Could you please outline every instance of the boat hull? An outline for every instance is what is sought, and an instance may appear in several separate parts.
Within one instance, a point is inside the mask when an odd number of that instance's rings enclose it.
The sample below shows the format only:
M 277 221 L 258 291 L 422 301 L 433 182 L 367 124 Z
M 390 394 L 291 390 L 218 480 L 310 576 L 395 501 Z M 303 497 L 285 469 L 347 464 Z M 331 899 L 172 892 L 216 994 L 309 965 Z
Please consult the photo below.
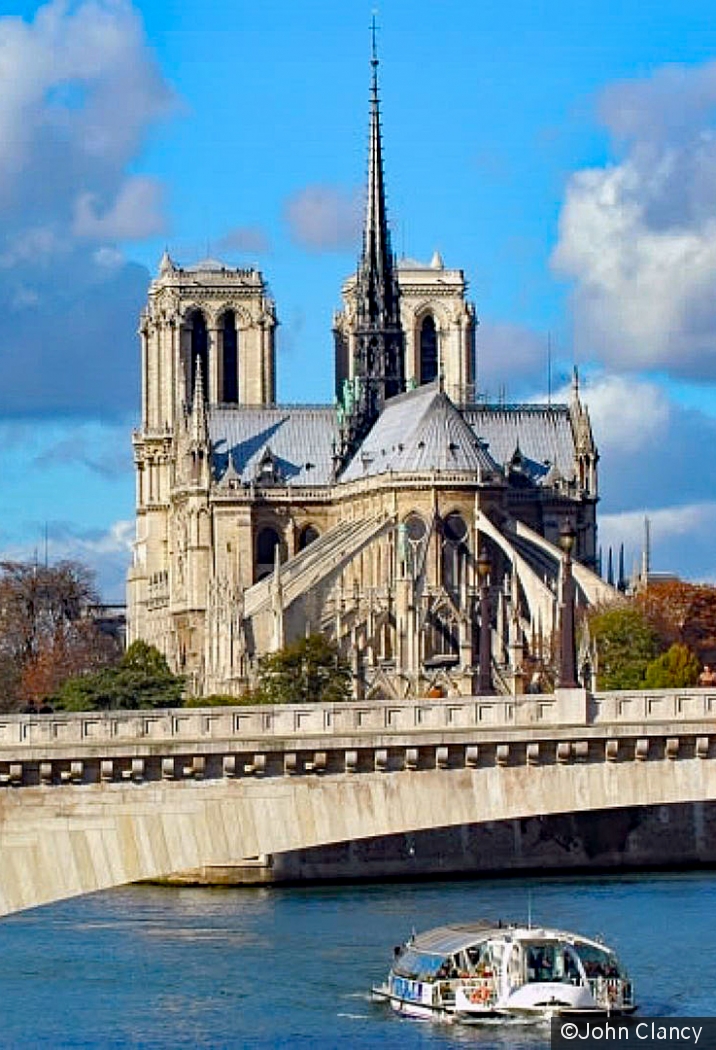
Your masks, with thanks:
M 453 1006 L 436 1006 L 403 998 L 391 992 L 387 985 L 372 987 L 372 997 L 374 1001 L 389 1004 L 392 1010 L 402 1016 L 422 1020 L 440 1020 L 448 1023 L 477 1024 L 498 1019 L 531 1022 L 550 1019 L 556 1016 L 565 1016 L 578 1018 L 589 1017 L 599 1018 L 624 1016 L 634 1013 L 638 1007 L 631 1006 L 610 1010 L 594 1005 L 571 1005 L 565 1002 L 543 1003 L 530 1005 L 523 1003 L 498 1002 L 491 1006 L 477 1007 L 471 1004 L 467 1007 Z

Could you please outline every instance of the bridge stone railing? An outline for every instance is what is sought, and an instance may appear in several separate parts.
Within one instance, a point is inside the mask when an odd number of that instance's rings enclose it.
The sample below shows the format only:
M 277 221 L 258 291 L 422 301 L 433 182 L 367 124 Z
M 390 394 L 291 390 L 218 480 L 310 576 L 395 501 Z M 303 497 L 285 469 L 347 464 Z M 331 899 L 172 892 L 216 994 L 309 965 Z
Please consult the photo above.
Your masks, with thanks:
M 397 701 L 122 712 L 0 715 L 0 786 L 15 787 L 256 777 L 494 767 L 711 758 L 716 752 L 716 690 L 689 689 L 588 695 L 584 690 L 558 690 L 555 694 L 515 697 L 494 696 L 425 698 Z
M 553 694 L 516 696 L 462 696 L 391 701 L 215 708 L 39 714 L 0 714 L 0 759 L 37 749 L 65 751 L 79 747 L 100 752 L 104 747 L 123 744 L 184 743 L 272 739 L 279 748 L 284 740 L 340 737 L 405 735 L 466 730 L 553 728 L 562 726 L 673 725 L 710 722 L 716 719 L 716 690 L 702 689 L 661 690 L 588 694 L 581 690 L 559 690 Z

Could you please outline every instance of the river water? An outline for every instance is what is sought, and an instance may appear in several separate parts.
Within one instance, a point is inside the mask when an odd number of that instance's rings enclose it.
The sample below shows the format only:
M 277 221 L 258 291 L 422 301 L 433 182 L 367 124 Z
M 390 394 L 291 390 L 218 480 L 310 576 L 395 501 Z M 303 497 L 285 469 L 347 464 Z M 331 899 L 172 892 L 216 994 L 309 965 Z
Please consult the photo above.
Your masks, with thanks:
M 369 998 L 370 985 L 385 977 L 394 946 L 416 929 L 481 917 L 525 920 L 530 907 L 533 921 L 602 937 L 619 951 L 633 977 L 642 1014 L 702 1016 L 716 1014 L 716 872 L 703 873 L 406 883 L 274 889 L 168 889 L 138 885 L 8 917 L 0 922 L 0 1047 L 175 1048 L 193 1047 L 402 1048 L 478 1047 L 482 1050 L 532 1050 L 548 1046 L 548 1030 L 541 1026 L 479 1029 L 403 1020 Z

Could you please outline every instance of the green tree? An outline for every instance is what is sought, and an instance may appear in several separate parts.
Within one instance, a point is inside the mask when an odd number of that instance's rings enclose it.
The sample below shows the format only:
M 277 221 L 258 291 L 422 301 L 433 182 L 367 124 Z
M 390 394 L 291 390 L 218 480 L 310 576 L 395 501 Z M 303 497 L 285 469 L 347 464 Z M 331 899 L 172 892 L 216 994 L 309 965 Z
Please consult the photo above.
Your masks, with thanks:
M 192 696 L 185 699 L 184 706 L 194 708 L 224 706 L 236 706 L 247 701 L 239 697 L 227 694 L 211 694 L 207 696 Z
M 694 653 L 685 645 L 675 642 L 667 651 L 649 663 L 646 669 L 645 684 L 647 688 L 689 687 L 697 684 L 700 671 L 700 662 Z
M 589 617 L 589 627 L 592 637 L 596 640 L 598 656 L 598 684 L 600 689 L 638 689 L 644 686 L 647 666 L 658 656 L 661 648 L 659 637 L 642 609 L 632 603 L 625 601 L 617 604 L 599 608 Z
M 279 651 L 263 656 L 259 662 L 258 686 L 253 695 L 254 702 L 272 704 L 346 701 L 351 698 L 351 673 L 348 665 L 339 652 L 337 645 L 320 634 L 312 634 L 287 645 Z
M 71 711 L 121 709 L 138 709 L 174 707 L 183 705 L 184 679 L 171 673 L 164 656 L 154 647 L 140 640 L 131 644 L 117 666 L 103 669 L 96 673 L 72 678 L 65 681 L 53 698 L 56 707 Z

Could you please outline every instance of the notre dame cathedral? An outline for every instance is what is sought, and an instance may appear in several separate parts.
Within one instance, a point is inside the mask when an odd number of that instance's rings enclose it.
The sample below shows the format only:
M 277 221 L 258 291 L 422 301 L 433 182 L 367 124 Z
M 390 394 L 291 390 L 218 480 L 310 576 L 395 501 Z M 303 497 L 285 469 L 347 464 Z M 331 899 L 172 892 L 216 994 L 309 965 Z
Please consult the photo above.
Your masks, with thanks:
M 476 318 L 462 270 L 447 268 L 437 252 L 428 265 L 394 259 L 386 212 L 376 51 L 372 58 L 368 178 L 363 236 L 356 272 L 344 283 L 342 309 L 334 316 L 336 404 L 319 407 L 282 406 L 275 401 L 275 307 L 261 273 L 208 260 L 182 268 L 165 251 L 141 318 L 142 419 L 134 438 L 137 530 L 129 582 L 129 641 L 142 637 L 162 650 L 195 695 L 240 694 L 254 676 L 260 656 L 310 632 L 325 632 L 350 660 L 356 697 L 399 698 L 435 689 L 444 694 L 475 692 L 478 685 L 480 610 L 490 609 L 491 680 L 496 691 L 519 693 L 552 644 L 556 623 L 561 555 L 557 539 L 565 523 L 576 533 L 574 574 L 579 602 L 591 603 L 605 596 L 606 586 L 595 573 L 598 454 L 575 378 L 570 404 L 490 404 L 481 397 L 475 367 Z

